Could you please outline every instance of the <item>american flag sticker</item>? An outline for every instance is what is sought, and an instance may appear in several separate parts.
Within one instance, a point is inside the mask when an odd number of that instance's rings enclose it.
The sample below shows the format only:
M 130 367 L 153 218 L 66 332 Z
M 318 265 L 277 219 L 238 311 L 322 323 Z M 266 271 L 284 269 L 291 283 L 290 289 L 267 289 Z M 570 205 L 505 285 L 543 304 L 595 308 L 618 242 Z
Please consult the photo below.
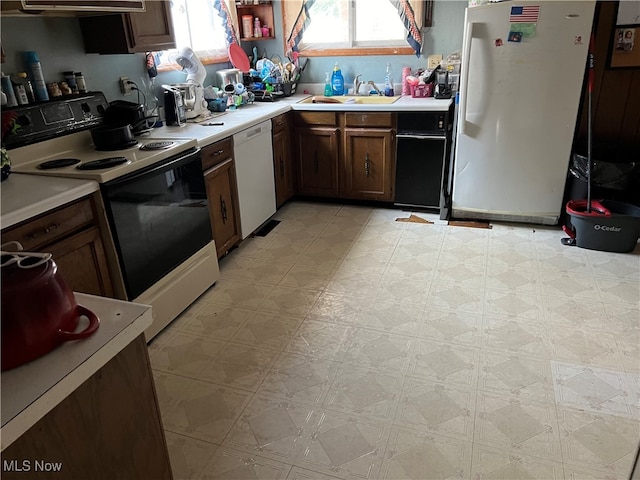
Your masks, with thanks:
M 537 23 L 539 15 L 540 6 L 512 6 L 511 9 L 510 19 L 510 23 Z

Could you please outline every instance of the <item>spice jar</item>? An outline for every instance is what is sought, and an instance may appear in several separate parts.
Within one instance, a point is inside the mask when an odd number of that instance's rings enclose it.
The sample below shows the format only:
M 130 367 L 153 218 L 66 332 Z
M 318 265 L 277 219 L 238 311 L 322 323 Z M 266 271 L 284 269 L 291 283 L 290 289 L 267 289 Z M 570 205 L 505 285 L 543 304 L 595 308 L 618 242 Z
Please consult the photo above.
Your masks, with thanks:
M 78 90 L 79 93 L 86 93 L 87 89 L 84 76 L 83 76 L 82 72 L 75 72 L 74 75 Z

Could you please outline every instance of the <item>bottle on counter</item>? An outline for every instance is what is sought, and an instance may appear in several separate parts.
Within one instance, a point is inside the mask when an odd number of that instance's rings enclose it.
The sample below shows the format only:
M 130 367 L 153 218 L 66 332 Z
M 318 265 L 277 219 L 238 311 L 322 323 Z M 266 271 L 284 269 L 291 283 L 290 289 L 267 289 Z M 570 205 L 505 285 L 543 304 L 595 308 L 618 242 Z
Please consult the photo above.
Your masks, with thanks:
M 15 74 L 13 79 L 11 81 L 15 95 L 18 105 L 28 105 L 29 101 L 23 84 L 19 80 Z
M 10 107 L 17 106 L 18 104 L 10 77 L 3 74 L 2 72 L 1 80 L 1 84 L 3 93 L 5 93 L 7 99 L 6 106 Z
M 394 96 L 394 90 L 392 73 L 391 66 L 390 62 L 387 63 L 385 78 L 385 83 L 384 92 L 385 96 Z
M 79 93 L 77 83 L 74 72 L 72 71 L 64 71 L 63 74 L 65 78 L 65 81 L 70 89 L 71 89 L 72 93 Z
M 338 65 L 338 62 L 335 62 L 334 68 L 331 80 L 332 90 L 333 95 L 339 96 L 344 95 L 344 78 Z
M 86 93 L 87 89 L 84 76 L 81 72 L 75 72 L 74 74 L 76 85 L 77 85 L 78 93 Z
M 327 73 L 326 71 L 325 76 L 324 96 L 328 97 L 332 96 L 333 92 L 333 91 L 329 75 L 328 71 Z
M 29 80 L 26 72 L 18 72 L 17 76 L 25 91 L 27 97 L 28 103 L 36 103 L 36 98 L 34 90 L 31 81 Z
M 47 92 L 47 86 L 44 77 L 41 63 L 36 52 L 34 51 L 27 51 L 23 53 L 25 63 L 31 75 L 33 82 L 33 86 L 35 93 L 36 99 L 40 101 L 45 101 L 49 100 L 49 96 Z

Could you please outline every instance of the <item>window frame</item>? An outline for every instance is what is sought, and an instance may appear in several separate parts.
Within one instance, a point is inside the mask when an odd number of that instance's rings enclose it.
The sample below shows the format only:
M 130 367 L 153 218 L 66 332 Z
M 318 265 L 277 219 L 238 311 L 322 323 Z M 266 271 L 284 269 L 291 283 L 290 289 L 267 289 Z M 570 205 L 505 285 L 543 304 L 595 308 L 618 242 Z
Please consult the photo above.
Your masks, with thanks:
M 354 56 L 369 55 L 415 55 L 415 50 L 405 42 L 404 45 L 382 46 L 358 46 L 314 49 L 306 48 L 300 48 L 299 54 L 308 57 Z M 422 12 L 419 17 L 422 22 L 421 30 L 432 26 L 433 12 L 433 0 L 417 0 L 414 4 L 421 4 Z M 286 12 L 284 6 L 281 10 L 281 20 L 283 40 L 283 50 L 287 52 L 287 40 L 289 33 L 287 30 L 292 26 L 287 24 Z M 356 21 L 351 17 L 350 22 Z M 287 0 L 281 0 L 282 3 Z

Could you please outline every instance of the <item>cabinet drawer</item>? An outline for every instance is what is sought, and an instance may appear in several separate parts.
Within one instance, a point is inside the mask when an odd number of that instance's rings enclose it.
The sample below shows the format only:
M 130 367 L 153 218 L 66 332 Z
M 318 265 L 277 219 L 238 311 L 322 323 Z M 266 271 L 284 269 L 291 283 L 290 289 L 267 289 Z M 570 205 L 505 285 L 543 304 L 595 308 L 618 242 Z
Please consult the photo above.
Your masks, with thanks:
M 317 112 L 299 111 L 294 113 L 294 120 L 296 124 L 301 126 L 308 125 L 318 125 L 337 126 L 337 116 L 336 112 Z
M 201 150 L 202 164 L 203 170 L 206 170 L 215 165 L 220 163 L 229 158 L 233 158 L 233 141 L 232 136 L 226 139 L 210 145 Z
M 395 125 L 395 114 L 391 112 L 377 113 L 353 112 L 345 113 L 345 126 L 377 127 L 386 127 L 393 128 Z
M 20 242 L 26 251 L 35 250 L 41 246 L 55 241 L 94 222 L 94 215 L 91 200 L 88 198 L 28 221 L 4 232 L 2 238 L 2 242 L 15 241 Z
M 274 134 L 287 129 L 289 122 L 289 118 L 288 113 L 285 113 L 272 118 L 272 131 Z

